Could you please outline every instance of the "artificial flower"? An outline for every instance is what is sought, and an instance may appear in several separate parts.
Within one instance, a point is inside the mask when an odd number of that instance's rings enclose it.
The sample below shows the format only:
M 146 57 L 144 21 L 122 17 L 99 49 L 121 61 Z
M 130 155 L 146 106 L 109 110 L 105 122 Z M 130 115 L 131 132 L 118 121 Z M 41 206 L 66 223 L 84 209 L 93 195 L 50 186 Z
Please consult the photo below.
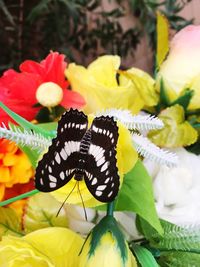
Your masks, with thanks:
M 122 233 L 119 228 L 115 219 L 111 216 L 106 216 L 94 227 L 89 235 L 86 240 L 80 253 L 79 263 L 78 267 L 106 267 L 110 266 L 121 267 L 136 267 L 137 265 L 134 257 L 129 249 L 127 244 Z
M 169 54 L 166 60 L 162 64 L 159 72 L 157 76 L 157 82 L 159 88 L 161 77 L 168 96 L 171 101 L 176 100 L 180 95 L 184 94 L 186 89 L 194 90 L 194 94 L 188 107 L 191 110 L 200 108 L 200 25 L 191 25 L 184 28 L 175 35 L 171 42 Z
M 89 233 L 95 225 L 95 222 L 97 218 L 97 211 L 94 209 L 90 208 L 86 208 L 85 213 L 86 211 L 87 216 L 87 220 L 85 219 L 85 215 L 83 207 L 76 205 L 65 205 L 65 207 L 64 207 L 68 221 L 68 225 L 70 229 L 81 234 L 82 236 L 84 235 L 88 235 Z
M 86 222 L 85 215 L 83 207 L 77 205 L 73 205 L 69 204 L 71 205 L 65 205 L 65 207 L 64 207 L 68 221 L 68 227 L 72 230 L 79 233 L 83 236 L 88 235 L 97 222 L 99 222 L 105 215 L 105 211 L 98 211 L 92 208 L 86 208 L 87 220 Z M 117 221 L 127 240 L 131 240 L 129 239 L 134 238 L 136 239 L 139 238 L 139 235 L 135 225 L 133 223 L 135 220 L 136 215 L 130 212 L 120 212 L 116 211 L 115 214 L 115 218 Z
M 117 146 L 117 165 L 119 172 L 120 177 L 120 181 L 121 185 L 123 181 L 123 176 L 132 169 L 136 162 L 138 157 L 137 153 L 133 147 L 132 140 L 130 133 L 122 124 L 118 123 L 118 127 L 119 135 Z M 73 204 L 82 204 L 82 200 L 83 199 L 85 206 L 90 207 L 91 207 L 102 204 L 102 203 L 96 200 L 91 194 L 87 188 L 87 187 L 84 181 L 79 181 L 79 188 L 76 186 L 73 191 L 70 195 L 67 202 Z M 51 192 L 51 193 L 55 198 L 61 202 L 65 200 L 67 194 L 73 190 L 71 189 L 75 186 L 76 180 L 72 179 L 72 180 L 62 187 L 57 190 Z M 88 119 L 91 120 L 91 117 Z
M 34 267 L 73 267 L 78 266 L 78 255 L 80 250 L 83 243 L 83 239 L 78 235 L 66 228 L 52 227 L 35 231 L 23 237 L 5 236 L 2 239 L 0 243 L 0 267 L 25 267 L 29 266 Z
M 133 68 L 127 71 L 122 72 L 119 70 L 120 64 L 120 56 L 111 56 L 107 55 L 100 57 L 89 65 L 88 68 L 71 63 L 66 70 L 66 75 L 73 89 L 79 92 L 86 100 L 86 105 L 83 110 L 87 113 L 93 113 L 110 108 L 116 108 L 129 109 L 132 113 L 136 113 L 147 104 L 152 105 L 156 105 L 158 99 L 154 84 L 155 84 L 154 80 L 147 74 L 139 70 Z M 143 96 L 147 94 L 148 96 L 148 103 L 146 103 L 147 97 L 143 98 Z
M 67 89 L 69 84 L 64 75 L 64 71 L 67 65 L 67 64 L 64 60 L 65 56 L 56 52 L 51 52 L 46 58 L 39 63 L 29 60 L 24 61 L 19 68 L 21 72 L 17 72 L 11 69 L 6 71 L 0 79 L 0 100 L 15 112 L 22 116 L 28 120 L 33 120 L 39 109 L 33 106 L 39 101 L 43 105 L 47 104 L 48 108 L 52 103 L 52 106 L 59 104 L 66 108 L 72 107 L 75 108 L 80 108 L 85 104 L 84 100 L 79 93 Z M 1 121 L 5 123 L 10 119 L 1 109 L 0 111 Z M 36 97 L 37 90 L 39 90 L 38 99 Z
M 148 160 L 145 160 L 144 163 L 149 172 L 153 178 L 154 191 L 156 203 L 157 211 L 160 217 L 173 223 L 178 224 L 200 224 L 200 198 L 199 193 L 200 187 L 200 183 L 199 179 L 200 175 L 200 156 L 198 156 L 189 152 L 183 148 L 178 149 L 174 150 L 179 158 L 179 163 L 177 167 L 173 168 L 169 168 L 165 166 L 160 166 Z
M 158 116 L 163 122 L 165 126 L 161 129 L 155 130 L 149 132 L 148 137 L 157 145 L 161 147 L 166 147 L 171 148 L 175 147 L 188 146 L 196 142 L 198 137 L 198 133 L 197 130 L 192 127 L 189 122 L 185 120 L 185 115 L 183 107 L 177 104 L 163 110 Z
M 33 178 L 34 172 L 30 162 L 25 154 L 17 147 L 15 143 L 9 141 L 1 138 L 0 143 L 0 196 L 0 200 L 4 199 L 5 197 L 8 198 L 18 195 L 19 191 L 18 189 L 17 191 L 17 185 L 21 184 L 20 185 L 20 193 L 21 193 L 25 192 L 22 190 L 30 190 L 31 186 L 26 187 L 27 184 L 32 183 L 32 189 L 33 187 L 33 182 L 31 182 L 31 178 Z M 16 186 L 14 190 L 13 186 Z

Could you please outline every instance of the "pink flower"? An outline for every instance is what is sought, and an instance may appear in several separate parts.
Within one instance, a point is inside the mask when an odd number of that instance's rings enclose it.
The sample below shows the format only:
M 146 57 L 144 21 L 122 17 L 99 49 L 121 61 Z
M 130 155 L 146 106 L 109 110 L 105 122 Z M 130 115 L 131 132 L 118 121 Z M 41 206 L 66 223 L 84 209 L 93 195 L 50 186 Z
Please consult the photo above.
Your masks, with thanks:
M 196 109 L 200 108 L 200 26 L 191 25 L 184 28 L 175 35 L 171 42 L 169 54 L 167 58 L 163 63 L 160 69 L 158 76 L 159 80 L 162 76 L 169 98 L 173 101 L 178 97 L 188 88 L 194 91 L 194 95 L 189 106 L 189 109 Z

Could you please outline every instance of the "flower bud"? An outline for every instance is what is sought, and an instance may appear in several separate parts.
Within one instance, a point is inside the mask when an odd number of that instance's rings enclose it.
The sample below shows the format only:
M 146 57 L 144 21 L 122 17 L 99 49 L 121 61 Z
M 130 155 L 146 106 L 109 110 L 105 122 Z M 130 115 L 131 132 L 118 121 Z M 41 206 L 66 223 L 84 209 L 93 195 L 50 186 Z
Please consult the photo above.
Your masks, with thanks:
M 44 106 L 47 107 L 54 107 L 58 105 L 62 101 L 63 97 L 63 90 L 60 86 L 53 82 L 47 82 L 42 84 L 38 87 L 38 88 L 36 92 L 36 97 L 39 103 Z
M 95 226 L 91 232 L 86 240 L 85 244 L 83 246 L 79 256 L 79 267 L 108 267 L 112 266 L 117 267 L 136 267 L 137 265 L 134 257 L 129 249 L 127 244 L 122 233 L 119 228 L 115 219 L 111 216 L 106 216 L 100 221 L 98 225 Z

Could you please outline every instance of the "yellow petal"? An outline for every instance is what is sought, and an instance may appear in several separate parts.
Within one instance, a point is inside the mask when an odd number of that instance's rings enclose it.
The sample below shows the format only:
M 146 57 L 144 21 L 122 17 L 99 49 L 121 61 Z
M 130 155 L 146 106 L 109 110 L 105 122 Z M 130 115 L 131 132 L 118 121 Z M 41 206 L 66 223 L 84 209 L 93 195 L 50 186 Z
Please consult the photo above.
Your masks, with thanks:
M 28 158 L 24 153 L 19 153 L 21 154 L 17 155 L 17 163 L 13 166 L 12 166 L 10 170 L 11 170 L 11 175 L 13 183 L 13 184 L 18 183 L 27 183 L 33 176 L 33 170 L 30 162 Z
M 0 183 L 4 183 L 8 182 L 12 179 L 10 175 L 10 172 L 8 167 L 1 166 L 0 169 Z
M 37 251 L 41 251 L 44 255 L 48 257 L 54 265 L 52 266 L 65 267 L 73 267 L 77 266 L 78 255 L 83 244 L 84 240 L 77 234 L 67 228 L 51 227 L 49 228 L 41 229 L 31 233 L 25 236 L 23 239 L 33 246 L 34 249 L 37 249 Z
M 88 70 L 95 80 L 95 82 L 102 84 L 107 87 L 116 87 L 118 86 L 116 76 L 116 74 L 120 66 L 120 61 L 121 61 L 119 56 L 114 56 L 106 55 L 100 57 L 89 65 L 88 68 Z
M 51 227 L 52 228 L 47 228 L 36 231 L 29 234 L 24 237 L 20 238 L 8 236 L 3 238 L 3 239 L 0 243 L 0 267 L 25 267 L 29 266 L 34 267 L 73 267 L 77 266 L 78 262 L 77 261 L 79 252 L 83 243 L 83 239 L 81 237 L 70 230 L 65 228 Z
M 123 175 L 129 172 L 134 166 L 137 161 L 138 157 L 138 155 L 135 149 L 134 149 L 132 140 L 131 135 L 128 129 L 125 128 L 122 124 L 118 123 L 119 139 L 117 145 L 117 165 L 121 176 L 123 177 Z
M 3 165 L 6 166 L 12 166 L 16 164 L 17 162 L 18 156 L 14 154 L 10 153 L 8 153 L 4 156 L 3 161 Z
M 164 122 L 165 127 L 162 128 L 164 129 L 152 131 L 149 132 L 148 136 L 153 142 L 159 146 L 172 148 L 173 147 L 178 147 L 187 146 L 193 144 L 197 139 L 198 135 L 196 130 L 186 121 L 185 120 L 183 107 L 179 105 L 175 105 L 173 106 L 168 108 L 162 111 L 158 117 Z
M 3 267 L 25 267 L 29 266 L 34 267 L 56 267 L 52 263 L 42 252 L 35 250 L 32 246 L 27 243 L 29 242 L 25 242 L 24 239 L 11 236 L 5 236 L 0 243 L 0 266 Z
M 157 67 L 159 68 L 161 64 L 164 60 L 169 50 L 169 23 L 167 19 L 162 13 L 158 12 L 157 13 L 157 52 L 156 56 L 157 62 Z
M 18 216 L 18 217 L 22 218 L 22 217 L 24 214 L 24 209 L 27 203 L 27 199 L 22 199 L 17 201 L 16 201 L 10 204 L 9 205 L 10 208 L 14 209 L 16 213 Z
M 126 71 L 120 71 L 121 75 L 124 75 L 126 78 L 131 80 L 140 97 L 143 102 L 143 107 L 144 105 L 149 106 L 154 106 L 158 103 L 159 99 L 159 97 L 156 91 L 155 85 L 155 81 L 150 75 L 143 71 L 139 69 L 135 68 L 132 68 Z
M 67 227 L 68 225 L 68 219 L 67 221 L 65 210 L 63 209 L 60 211 L 59 216 L 55 216 L 61 206 L 61 203 L 55 200 L 50 194 L 44 193 L 38 193 L 27 200 L 26 211 L 23 217 L 23 223 L 24 229 L 26 233 L 31 232 L 38 229 L 45 228 L 51 226 Z
M 86 100 L 86 105 L 84 108 L 84 112 L 88 114 L 93 113 L 97 111 L 104 110 L 110 108 L 122 108 L 131 110 L 133 113 L 138 112 L 138 103 L 137 98 L 138 94 L 133 85 L 130 79 L 125 82 L 117 82 L 117 70 L 119 66 L 120 61 L 119 57 L 115 56 L 105 56 L 97 58 L 97 60 L 90 64 L 87 69 L 81 66 L 79 66 L 73 63 L 68 66 L 65 73 L 74 91 L 78 91 Z M 139 109 L 141 106 L 139 104 Z
M 3 199 L 5 191 L 5 187 L 4 183 L 0 183 L 0 201 Z

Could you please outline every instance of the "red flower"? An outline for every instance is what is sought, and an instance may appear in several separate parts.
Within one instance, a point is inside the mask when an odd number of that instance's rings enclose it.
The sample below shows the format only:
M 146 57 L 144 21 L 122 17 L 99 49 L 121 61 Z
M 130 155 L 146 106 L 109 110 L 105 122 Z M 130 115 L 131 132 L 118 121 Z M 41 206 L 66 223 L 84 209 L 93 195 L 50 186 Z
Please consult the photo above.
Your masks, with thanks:
M 60 104 L 66 108 L 79 108 L 83 106 L 85 102 L 82 96 L 78 93 L 67 89 L 69 84 L 65 79 L 64 73 L 67 63 L 64 61 L 65 57 L 64 55 L 57 52 L 51 52 L 44 60 L 39 63 L 31 60 L 27 60 L 22 63 L 19 68 L 21 72 L 17 72 L 11 69 L 5 72 L 0 79 L 0 100 L 13 111 L 22 116 L 28 120 L 33 120 L 39 109 L 32 106 L 37 103 L 36 96 L 36 92 L 38 87 L 42 84 L 48 82 L 52 82 L 60 86 L 63 90 L 63 98 Z M 11 119 L 0 109 L 0 121 L 7 122 Z

